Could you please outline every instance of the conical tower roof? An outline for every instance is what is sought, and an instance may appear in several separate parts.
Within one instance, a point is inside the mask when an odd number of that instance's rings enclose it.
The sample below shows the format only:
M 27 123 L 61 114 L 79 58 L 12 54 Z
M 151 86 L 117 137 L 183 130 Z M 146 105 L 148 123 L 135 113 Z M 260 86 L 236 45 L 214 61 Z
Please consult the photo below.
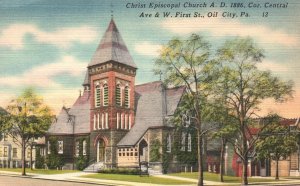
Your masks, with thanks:
M 98 47 L 91 61 L 88 66 L 89 67 L 100 64 L 110 61 L 114 61 L 123 64 L 136 68 L 137 68 L 135 63 L 134 63 L 132 58 L 120 34 L 113 19 L 111 19 L 110 23 Z

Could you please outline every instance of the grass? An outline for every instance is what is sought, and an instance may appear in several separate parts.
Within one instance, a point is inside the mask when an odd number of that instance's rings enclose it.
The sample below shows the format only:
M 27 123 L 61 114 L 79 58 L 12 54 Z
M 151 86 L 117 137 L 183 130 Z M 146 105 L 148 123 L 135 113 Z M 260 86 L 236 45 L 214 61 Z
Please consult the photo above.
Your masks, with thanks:
M 159 184 L 170 185 L 177 185 L 190 184 L 194 184 L 191 182 L 178 180 L 165 178 L 161 178 L 150 176 L 142 176 L 142 177 L 138 175 L 130 175 L 112 174 L 105 174 L 97 173 L 99 174 L 94 174 L 83 176 L 82 177 L 88 178 L 99 179 L 114 180 L 121 181 L 125 181 L 143 183 Z
M 31 170 L 30 168 L 26 168 L 26 173 L 43 174 L 62 174 L 66 173 L 79 172 L 76 170 L 51 170 L 39 169 L 35 169 Z M 21 173 L 22 171 L 22 169 L 20 168 L 0 168 L 0 171 L 4 171 L 17 172 Z
M 182 177 L 187 178 L 198 179 L 198 172 L 195 172 L 191 173 L 173 173 L 168 175 Z M 219 174 L 204 172 L 204 180 L 211 181 L 219 182 Z M 248 177 L 249 184 L 250 183 L 256 182 L 254 183 L 263 182 L 272 182 L 276 181 L 275 179 L 265 178 L 258 178 Z M 227 183 L 239 183 L 242 181 L 241 178 L 242 177 L 228 176 L 224 176 L 224 182 Z

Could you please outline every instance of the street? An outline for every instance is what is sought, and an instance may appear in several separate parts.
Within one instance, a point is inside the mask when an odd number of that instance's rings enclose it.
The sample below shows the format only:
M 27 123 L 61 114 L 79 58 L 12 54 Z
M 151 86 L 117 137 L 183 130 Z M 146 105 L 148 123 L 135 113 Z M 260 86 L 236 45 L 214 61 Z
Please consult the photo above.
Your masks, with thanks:
M 0 186 L 51 186 L 55 185 L 58 186 L 86 186 L 99 185 L 101 184 L 97 184 L 89 183 L 91 184 L 85 183 L 80 183 L 70 182 L 51 180 L 33 179 L 28 177 L 24 178 L 15 176 L 10 176 L 0 175 Z

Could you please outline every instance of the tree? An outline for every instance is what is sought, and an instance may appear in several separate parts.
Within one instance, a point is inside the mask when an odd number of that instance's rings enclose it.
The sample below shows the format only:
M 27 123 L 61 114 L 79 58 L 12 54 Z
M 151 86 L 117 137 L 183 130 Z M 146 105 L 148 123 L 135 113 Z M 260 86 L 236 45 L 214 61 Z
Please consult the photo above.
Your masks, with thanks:
M 155 62 L 155 67 L 154 72 L 158 75 L 162 75 L 164 79 L 165 84 L 168 85 L 177 86 L 182 85 L 186 86 L 186 91 L 190 102 L 190 106 L 193 112 L 193 116 L 191 116 L 195 124 L 197 130 L 198 158 L 198 166 L 199 176 L 198 185 L 203 185 L 203 172 L 204 168 L 203 163 L 203 143 L 202 139 L 203 133 L 201 113 L 201 97 L 205 97 L 206 86 L 211 80 L 212 76 L 210 76 L 213 65 L 211 64 L 214 62 L 210 60 L 210 47 L 209 43 L 203 40 L 203 38 L 196 34 L 192 34 L 187 40 L 183 40 L 178 38 L 175 38 L 169 41 L 163 48 L 160 52 L 160 56 L 158 58 Z
M 50 108 L 44 104 L 42 99 L 36 94 L 32 88 L 26 88 L 22 94 L 15 99 L 13 99 L 7 107 L 8 114 L 2 127 L 3 131 L 13 138 L 16 142 L 16 143 L 20 145 L 22 150 L 22 175 L 26 175 L 25 168 L 25 152 L 26 148 L 29 144 L 30 140 L 34 138 L 41 137 L 46 133 L 51 123 L 52 119 L 52 114 Z
M 297 139 L 295 134 L 294 133 L 290 133 L 289 128 L 289 126 L 281 125 L 280 122 L 280 117 L 276 116 L 273 117 L 275 118 L 270 118 L 273 120 L 271 124 L 266 127 L 265 131 L 262 133 L 260 138 L 257 142 L 255 146 L 255 150 L 259 159 L 270 159 L 275 161 L 276 163 L 276 174 L 275 179 L 278 180 L 279 178 L 279 170 L 278 163 L 281 158 L 285 159 L 297 150 Z
M 226 41 L 224 45 L 220 47 L 217 54 L 219 63 L 218 70 L 219 68 L 218 79 L 213 85 L 216 87 L 214 92 L 224 99 L 231 115 L 236 121 L 236 126 L 238 129 L 238 133 L 236 141 L 234 144 L 236 154 L 240 157 L 243 164 L 243 179 L 242 181 L 244 185 L 248 185 L 248 169 L 247 171 L 249 153 L 258 139 L 259 134 L 253 135 L 249 121 L 258 109 L 260 103 L 267 98 L 272 98 L 276 101 L 284 101 L 289 97 L 291 97 L 293 90 L 293 83 L 290 81 L 285 82 L 272 75 L 270 71 L 262 71 L 257 68 L 257 64 L 262 61 L 263 57 L 264 57 L 263 50 L 256 46 L 256 45 L 251 38 L 234 38 L 236 39 Z M 259 129 L 262 132 L 266 125 Z M 228 89 L 224 90 L 224 85 L 225 83 Z

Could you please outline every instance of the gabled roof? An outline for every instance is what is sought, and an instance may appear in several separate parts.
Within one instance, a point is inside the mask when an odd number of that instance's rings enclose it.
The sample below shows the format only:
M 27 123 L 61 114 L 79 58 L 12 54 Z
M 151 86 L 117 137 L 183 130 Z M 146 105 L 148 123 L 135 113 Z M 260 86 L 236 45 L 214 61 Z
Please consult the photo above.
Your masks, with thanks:
M 135 97 L 136 109 L 135 124 L 132 128 L 121 140 L 118 144 L 118 146 L 132 146 L 136 145 L 148 129 L 152 127 L 159 127 L 166 126 L 166 123 L 164 122 L 166 115 L 173 115 L 179 103 L 184 91 L 183 87 L 178 88 L 166 89 L 160 81 L 156 81 L 158 82 L 153 82 L 135 86 Z M 170 98 L 166 98 L 167 95 L 171 96 Z
M 8 113 L 4 108 L 0 107 L 0 114 L 8 114 Z
M 90 131 L 90 107 L 89 100 L 90 96 L 88 91 L 84 91 L 83 95 L 78 97 L 78 98 L 74 104 L 71 108 L 67 108 L 63 107 L 56 120 L 50 127 L 48 131 L 48 134 L 74 134 L 89 133 Z
M 111 19 L 110 23 L 98 47 L 91 61 L 88 66 L 88 67 L 104 63 L 109 61 L 113 61 L 121 63 L 132 67 L 137 68 L 136 64 L 134 63 L 132 58 L 119 32 L 113 19 Z
M 84 91 L 82 96 L 80 96 L 71 108 L 69 112 L 70 115 L 75 116 L 74 119 L 75 119 L 74 124 L 75 122 L 74 134 L 87 133 L 91 132 L 90 131 L 90 99 L 89 101 L 90 96 L 89 91 Z
M 73 132 L 73 128 L 72 124 L 69 119 L 70 118 L 68 113 L 69 109 L 65 107 L 62 107 L 62 108 L 54 123 L 52 123 L 48 131 L 49 134 L 72 134 Z

